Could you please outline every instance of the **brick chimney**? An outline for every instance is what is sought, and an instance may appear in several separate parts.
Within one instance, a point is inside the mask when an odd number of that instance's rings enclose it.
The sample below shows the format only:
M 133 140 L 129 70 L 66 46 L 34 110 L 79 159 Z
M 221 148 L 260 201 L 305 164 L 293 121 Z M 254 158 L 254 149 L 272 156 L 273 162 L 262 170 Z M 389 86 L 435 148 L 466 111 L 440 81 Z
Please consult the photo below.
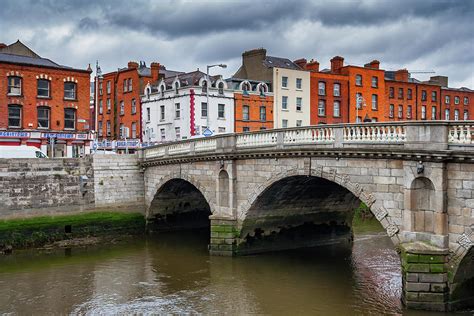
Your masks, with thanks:
M 408 82 L 409 76 L 408 70 L 406 69 L 400 69 L 395 72 L 395 80 L 397 81 Z
M 135 69 L 137 69 L 139 65 L 138 63 L 133 61 L 129 61 L 128 64 L 128 68 Z
M 374 60 L 369 63 L 365 64 L 364 67 L 367 68 L 379 69 L 380 62 L 378 60 Z
M 156 62 L 152 62 L 150 66 L 151 68 L 152 83 L 158 81 L 159 75 L 160 63 Z
M 309 63 L 306 64 L 306 70 L 312 71 L 315 72 L 319 72 L 319 62 L 316 62 L 318 61 L 312 59 Z
M 294 61 L 292 61 L 302 69 L 306 69 L 307 61 L 305 58 L 301 58 L 299 59 L 298 59 Z
M 446 76 L 431 76 L 429 82 L 440 86 L 443 87 L 448 87 L 448 77 Z
M 330 60 L 331 64 L 331 72 L 334 73 L 340 73 L 343 66 L 344 58 L 340 56 L 335 56 Z

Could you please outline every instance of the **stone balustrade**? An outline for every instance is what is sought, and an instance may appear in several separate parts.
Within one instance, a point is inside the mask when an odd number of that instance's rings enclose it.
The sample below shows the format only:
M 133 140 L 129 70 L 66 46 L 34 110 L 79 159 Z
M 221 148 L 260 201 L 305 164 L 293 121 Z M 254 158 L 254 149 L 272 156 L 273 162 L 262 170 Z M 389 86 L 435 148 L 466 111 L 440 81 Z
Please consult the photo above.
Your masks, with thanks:
M 424 150 L 445 150 L 451 147 L 458 149 L 462 146 L 462 151 L 474 149 L 466 146 L 473 144 L 474 123 L 470 121 L 459 122 L 435 121 L 429 121 L 423 122 L 416 121 L 410 122 L 375 123 L 326 125 L 269 130 L 237 134 L 224 134 L 211 137 L 187 140 L 148 147 L 142 150 L 142 156 L 145 160 L 199 154 L 209 152 L 230 152 L 240 150 L 266 150 L 292 148 L 296 145 L 326 148 L 352 148 L 356 147 L 371 148 L 393 148 L 393 146 L 412 150 L 418 148 Z

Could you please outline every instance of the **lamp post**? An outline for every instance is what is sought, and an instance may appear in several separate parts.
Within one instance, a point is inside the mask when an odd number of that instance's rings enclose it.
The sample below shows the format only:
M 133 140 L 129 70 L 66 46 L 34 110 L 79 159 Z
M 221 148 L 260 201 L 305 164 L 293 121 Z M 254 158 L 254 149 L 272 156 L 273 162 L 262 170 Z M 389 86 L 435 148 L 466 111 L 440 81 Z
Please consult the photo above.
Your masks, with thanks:
M 359 96 L 356 97 L 356 123 L 360 123 L 358 114 L 359 106 L 360 105 L 361 110 L 364 105 L 365 107 L 365 101 L 361 94 L 360 96 Z
M 95 115 L 94 129 L 96 132 L 96 136 L 97 138 L 99 134 L 98 131 L 98 117 L 99 89 L 99 81 L 102 81 L 103 78 L 100 66 L 99 67 L 98 60 L 96 62 L 96 72 L 95 89 L 94 98 L 95 96 L 94 105 L 95 111 L 94 109 Z
M 207 82 L 206 85 L 207 89 L 206 90 L 207 108 L 206 124 L 208 129 L 210 130 L 209 127 L 210 122 L 209 119 L 210 108 L 209 99 L 209 90 L 211 81 L 210 80 L 209 73 L 209 69 L 215 67 L 220 67 L 225 69 L 228 66 L 225 64 L 216 64 L 212 65 L 207 65 L 206 78 Z

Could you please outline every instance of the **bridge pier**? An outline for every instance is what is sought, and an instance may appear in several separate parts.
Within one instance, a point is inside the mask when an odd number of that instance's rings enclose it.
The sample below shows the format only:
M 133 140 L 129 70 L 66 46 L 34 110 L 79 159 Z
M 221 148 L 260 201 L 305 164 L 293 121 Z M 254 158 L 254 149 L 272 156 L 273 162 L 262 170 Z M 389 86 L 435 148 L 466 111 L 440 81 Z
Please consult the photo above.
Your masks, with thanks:
M 210 218 L 211 225 L 210 232 L 211 235 L 209 247 L 209 251 L 211 255 L 222 256 L 234 256 L 236 251 L 238 239 L 240 232 L 237 225 L 237 220 L 227 216 L 217 215 L 211 215 Z

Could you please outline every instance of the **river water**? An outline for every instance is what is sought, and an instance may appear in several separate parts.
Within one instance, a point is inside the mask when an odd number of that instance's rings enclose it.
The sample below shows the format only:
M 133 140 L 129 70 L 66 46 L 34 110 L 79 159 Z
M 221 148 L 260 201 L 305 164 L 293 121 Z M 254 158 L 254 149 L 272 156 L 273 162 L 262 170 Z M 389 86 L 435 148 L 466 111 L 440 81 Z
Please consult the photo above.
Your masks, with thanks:
M 209 256 L 207 250 L 208 232 L 198 233 L 186 233 L 180 232 L 131 239 L 116 244 L 50 251 L 27 251 L 0 257 L 0 314 L 38 315 L 65 314 L 214 314 L 242 315 L 255 314 L 290 315 L 445 315 L 404 310 L 400 304 L 401 286 L 400 262 L 390 240 L 384 235 L 357 235 L 352 248 L 341 246 L 326 246 L 316 248 L 233 258 Z

